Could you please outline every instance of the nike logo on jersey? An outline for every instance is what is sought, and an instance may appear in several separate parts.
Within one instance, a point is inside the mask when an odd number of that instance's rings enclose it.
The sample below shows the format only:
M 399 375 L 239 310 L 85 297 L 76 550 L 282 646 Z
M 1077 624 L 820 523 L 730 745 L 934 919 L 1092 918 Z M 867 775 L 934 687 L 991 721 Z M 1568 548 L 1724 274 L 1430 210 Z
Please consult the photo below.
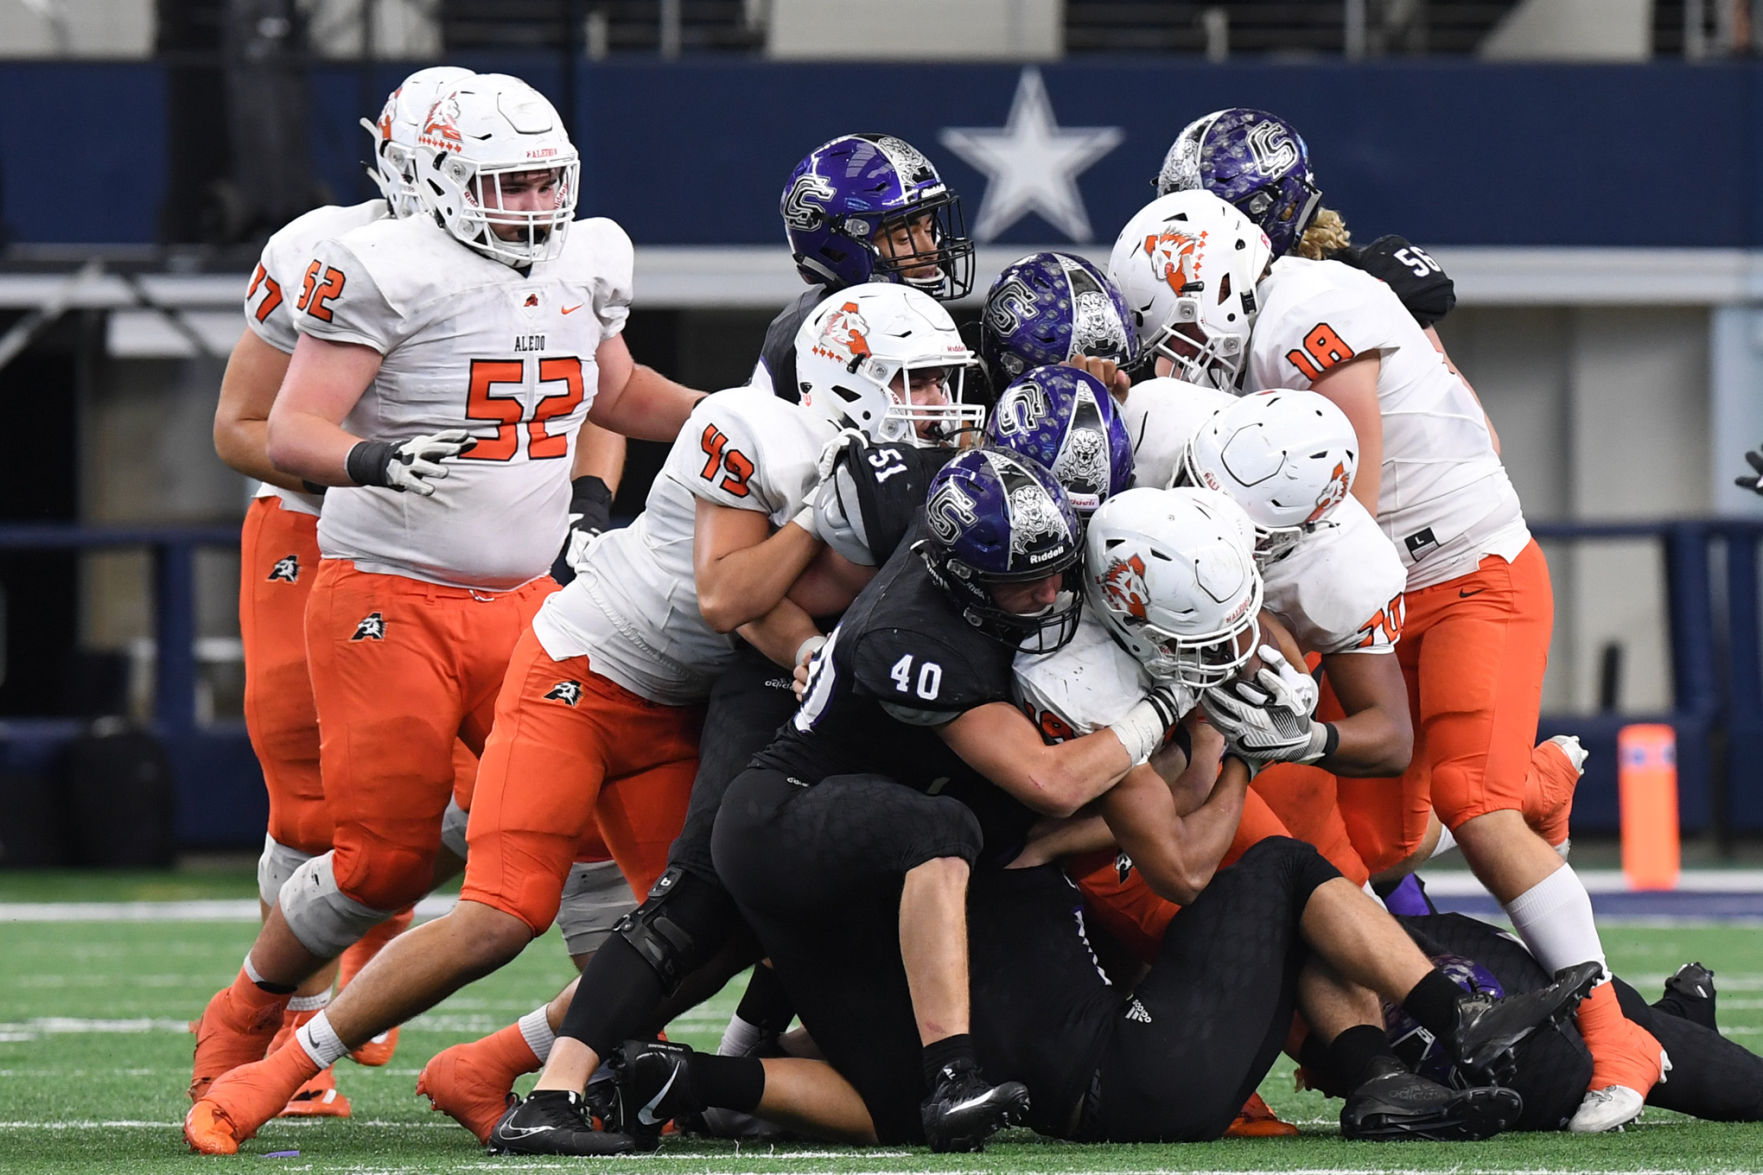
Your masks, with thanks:
M 1480 588 L 1472 591 L 1460 589 L 1459 598 L 1468 598 L 1477 595 L 1486 590 L 1485 588 Z
M 560 307 L 560 312 L 564 315 L 568 315 L 581 308 L 582 304 L 576 304 L 571 306 Z
M 267 577 L 268 581 L 276 581 L 292 583 L 297 582 L 300 569 L 297 555 L 290 554 L 277 560 Z
M 375 611 L 362 619 L 358 624 L 354 633 L 350 639 L 354 641 L 372 640 L 377 641 L 383 640 L 385 633 L 385 621 L 381 612 Z
M 674 1068 L 667 1081 L 651 1099 L 639 1109 L 637 1117 L 640 1124 L 651 1127 L 660 1125 L 668 1119 L 653 1113 L 668 1093 L 680 1074 L 683 1064 Z

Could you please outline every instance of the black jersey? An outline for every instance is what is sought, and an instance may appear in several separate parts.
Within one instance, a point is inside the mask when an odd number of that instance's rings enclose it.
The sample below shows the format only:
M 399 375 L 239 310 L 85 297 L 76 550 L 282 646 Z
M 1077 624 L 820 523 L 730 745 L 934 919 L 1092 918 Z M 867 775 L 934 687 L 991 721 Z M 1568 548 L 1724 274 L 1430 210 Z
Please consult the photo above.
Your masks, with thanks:
M 848 444 L 841 450 L 833 466 L 832 481 L 836 517 L 822 511 L 822 528 L 838 532 L 827 537 L 830 546 L 854 561 L 870 566 L 885 563 L 921 519 L 930 480 L 958 453 L 949 447 L 922 447 L 895 442 L 861 444 Z
M 768 326 L 762 347 L 759 363 L 771 381 L 771 388 L 775 396 L 799 404 L 801 396 L 795 361 L 795 337 L 803 322 L 817 305 L 832 292 L 825 286 L 814 286 L 781 311 Z
M 971 807 L 985 831 L 987 862 L 1020 846 L 1035 815 L 968 767 L 937 733 L 937 728 L 983 704 L 1011 700 L 1014 651 L 968 624 L 931 576 L 910 535 L 850 607 L 812 664 L 807 688 L 797 714 L 753 761 L 811 784 L 832 775 L 871 773 L 926 793 L 952 795 Z

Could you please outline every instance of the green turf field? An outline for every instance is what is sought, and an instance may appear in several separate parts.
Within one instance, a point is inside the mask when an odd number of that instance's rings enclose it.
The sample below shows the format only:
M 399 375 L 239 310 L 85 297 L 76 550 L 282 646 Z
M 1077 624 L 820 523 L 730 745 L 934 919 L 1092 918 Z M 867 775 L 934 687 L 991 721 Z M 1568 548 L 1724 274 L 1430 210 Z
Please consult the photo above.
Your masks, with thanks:
M 198 1159 L 187 1152 L 179 1131 L 191 1043 L 183 1025 L 236 967 L 253 929 L 239 922 L 148 921 L 8 922 L 0 912 L 0 1173 L 182 1172 L 227 1167 L 295 1172 L 473 1172 L 502 1169 L 581 1170 L 589 1160 L 514 1160 L 487 1158 L 467 1134 L 413 1095 L 414 1077 L 425 1059 L 446 1045 L 498 1028 L 546 998 L 566 979 L 568 965 L 554 934 L 536 943 L 510 968 L 466 990 L 406 1029 L 398 1056 L 384 1069 L 364 1070 L 344 1061 L 337 1082 L 355 1103 L 352 1121 L 273 1122 L 234 1159 Z M 1305 1129 L 1300 1139 L 1153 1147 L 1087 1147 L 1038 1141 L 1026 1132 L 1011 1133 L 982 1156 L 946 1157 L 901 1149 L 857 1151 L 801 1146 L 737 1150 L 732 1144 L 671 1142 L 656 1156 L 599 1162 L 646 1172 L 885 1172 L 931 1170 L 1042 1171 L 1395 1171 L 1486 1172 L 1757 1171 L 1763 1164 L 1763 1126 L 1706 1125 L 1655 1110 L 1623 1137 L 1511 1136 L 1486 1144 L 1347 1144 L 1334 1135 L 1335 1102 L 1292 1090 L 1291 1064 L 1283 1061 L 1261 1088 L 1269 1103 Z M 1763 1047 L 1763 938 L 1755 926 L 1702 924 L 1662 928 L 1606 927 L 1605 939 L 1618 970 L 1649 995 L 1683 959 L 1702 958 L 1718 971 L 1721 1022 L 1728 1033 L 1752 1047 Z M 242 897 L 253 890 L 235 871 L 210 876 L 0 877 L 0 902 L 81 899 Z M 699 1046 L 714 1043 L 734 999 L 731 991 L 677 1026 L 674 1036 Z M 292 1150 L 299 1156 L 268 1159 L 267 1153 Z

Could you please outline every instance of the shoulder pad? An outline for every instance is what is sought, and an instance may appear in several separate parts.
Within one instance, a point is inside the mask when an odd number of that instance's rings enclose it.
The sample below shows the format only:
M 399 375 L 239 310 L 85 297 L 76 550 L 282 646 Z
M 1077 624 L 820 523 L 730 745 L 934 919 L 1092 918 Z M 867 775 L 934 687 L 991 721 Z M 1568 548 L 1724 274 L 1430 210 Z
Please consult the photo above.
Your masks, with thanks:
M 816 503 L 823 537 L 835 551 L 856 563 L 874 566 L 886 561 L 918 520 L 930 479 L 955 455 L 953 450 L 920 448 L 901 444 L 849 444 L 840 452 L 831 474 L 824 482 Z

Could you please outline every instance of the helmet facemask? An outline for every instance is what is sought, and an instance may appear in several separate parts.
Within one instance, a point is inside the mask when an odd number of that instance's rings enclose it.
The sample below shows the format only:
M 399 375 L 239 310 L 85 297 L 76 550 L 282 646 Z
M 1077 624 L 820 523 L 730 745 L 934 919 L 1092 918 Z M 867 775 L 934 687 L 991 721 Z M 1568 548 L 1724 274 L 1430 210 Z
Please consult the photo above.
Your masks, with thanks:
M 562 251 L 577 203 L 580 165 L 572 150 L 569 157 L 542 169 L 523 163 L 481 168 L 457 155 L 436 156 L 438 168 L 458 191 L 458 211 L 450 217 L 441 217 L 443 225 L 471 247 L 492 258 L 517 267 L 555 259 Z M 517 177 L 527 177 L 542 173 L 550 177 L 549 192 L 541 192 L 540 209 L 504 209 L 505 198 L 515 198 L 516 187 L 506 182 Z M 496 231 L 498 227 L 514 229 L 512 240 Z
M 965 297 L 972 289 L 974 266 L 974 245 L 966 233 L 960 198 L 946 189 L 940 189 L 911 203 L 905 210 L 888 213 L 877 222 L 861 216 L 845 216 L 836 227 L 872 255 L 873 279 L 903 283 L 943 301 Z M 909 224 L 912 252 L 898 251 L 896 242 Z M 913 275 L 911 271 L 935 267 L 934 273 Z M 920 247 L 919 237 L 929 236 L 929 249 Z

